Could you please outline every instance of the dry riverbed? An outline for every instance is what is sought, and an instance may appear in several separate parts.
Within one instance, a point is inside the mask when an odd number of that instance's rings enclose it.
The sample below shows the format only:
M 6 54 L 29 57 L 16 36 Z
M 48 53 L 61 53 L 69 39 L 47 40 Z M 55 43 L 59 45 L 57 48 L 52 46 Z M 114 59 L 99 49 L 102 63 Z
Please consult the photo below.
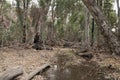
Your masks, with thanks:
M 88 63 L 89 66 L 89 63 L 94 62 L 95 62 L 96 65 L 100 67 L 99 68 L 106 70 L 107 71 L 104 71 L 106 75 L 107 72 L 106 78 L 114 77 L 116 78 L 120 78 L 120 58 L 116 56 L 113 57 L 113 56 L 106 54 L 106 55 L 103 53 L 94 53 L 92 52 L 94 56 L 91 60 L 87 61 L 81 57 L 74 55 L 73 51 L 71 50 L 73 49 L 65 48 L 55 48 L 52 50 L 39 50 L 39 51 L 32 49 L 14 49 L 8 48 L 4 48 L 0 50 L 0 73 L 4 72 L 5 71 L 10 68 L 18 66 L 22 66 L 24 69 L 24 75 L 22 76 L 25 76 L 34 70 L 38 67 L 42 66 L 43 64 L 48 63 L 48 62 L 52 64 L 52 68 L 53 68 L 57 66 L 57 68 L 62 68 L 63 70 L 66 66 L 75 65 L 81 65 L 82 63 L 85 64 L 83 63 Z M 45 75 L 39 75 L 35 76 L 32 80 L 46 80 L 49 75 L 43 76 Z M 57 80 L 61 80 L 59 79 L 54 79 Z

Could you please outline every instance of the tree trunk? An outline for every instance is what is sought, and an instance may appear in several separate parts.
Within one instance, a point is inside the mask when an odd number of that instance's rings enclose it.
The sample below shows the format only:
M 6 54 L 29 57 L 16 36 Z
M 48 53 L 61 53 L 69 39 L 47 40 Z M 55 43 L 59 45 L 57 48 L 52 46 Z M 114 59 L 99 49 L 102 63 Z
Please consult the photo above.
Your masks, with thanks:
M 24 25 L 23 28 L 23 35 L 22 42 L 25 43 L 26 41 L 26 25 Z
M 91 39 L 91 46 L 93 46 L 94 42 L 94 29 L 95 27 L 94 22 L 94 18 L 92 18 L 92 25 L 91 34 L 92 32 Z
M 102 9 L 103 4 L 102 0 L 97 0 L 97 5 Z
M 103 45 L 102 44 L 104 43 L 102 43 L 104 39 L 100 39 L 103 38 L 100 33 L 100 31 L 98 27 L 97 27 L 96 31 L 97 29 L 97 42 L 96 40 L 97 44 L 96 45 L 98 49 L 102 47 Z M 101 9 L 102 9 L 103 3 L 102 2 L 104 1 L 100 0 L 95 1 L 97 2 L 97 4 L 100 8 Z
M 24 15 L 23 13 L 24 16 L 23 25 L 24 23 L 23 28 L 23 37 L 22 42 L 25 43 L 26 43 L 27 31 L 27 11 L 28 7 L 27 4 L 27 0 L 23 0 L 23 2 L 24 6 L 23 4 L 24 10 Z
M 84 30 L 85 34 L 85 43 L 84 43 L 86 48 L 89 48 L 89 42 L 90 44 L 89 39 L 89 27 L 90 19 L 90 15 L 88 10 L 85 6 L 84 10 L 85 9 L 84 13 L 85 11 L 85 32 Z
M 118 20 L 116 21 L 118 21 L 117 25 L 118 29 L 118 38 L 120 41 L 120 9 L 119 0 L 116 0 L 118 13 Z
M 97 5 L 95 1 L 93 0 L 82 0 L 83 2 L 89 10 L 92 15 L 93 16 L 95 20 L 97 25 L 98 25 L 98 29 L 99 28 L 102 35 L 104 36 L 105 40 L 108 44 L 108 46 L 112 52 L 113 53 L 120 55 L 120 43 L 119 45 L 120 42 L 119 42 L 117 37 L 114 35 L 110 29 L 110 24 L 109 24 L 107 19 L 100 9 Z

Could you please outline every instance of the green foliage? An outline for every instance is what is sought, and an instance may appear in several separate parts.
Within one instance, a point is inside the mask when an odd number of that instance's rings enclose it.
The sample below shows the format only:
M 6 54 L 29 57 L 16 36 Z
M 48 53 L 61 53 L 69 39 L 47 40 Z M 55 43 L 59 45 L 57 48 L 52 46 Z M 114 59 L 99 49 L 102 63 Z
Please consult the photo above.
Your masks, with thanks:
M 104 1 L 103 5 L 104 3 L 103 10 L 104 14 L 106 15 L 108 19 L 112 26 L 116 23 L 117 20 L 115 10 L 113 10 L 113 6 L 114 0 L 104 0 Z
M 0 31 L 0 41 L 5 41 L 4 43 L 6 43 L 6 40 L 8 41 L 12 41 L 16 40 L 18 41 L 22 41 L 21 39 L 23 35 L 23 28 L 22 28 L 25 23 L 26 22 L 27 28 L 26 28 L 29 34 L 30 32 L 30 30 L 28 26 L 31 26 L 35 28 L 39 26 L 44 28 L 42 31 L 43 34 L 41 35 L 45 38 L 46 38 L 48 30 L 47 32 L 47 26 L 50 26 L 47 24 L 48 18 L 48 17 L 52 17 L 50 21 L 52 21 L 51 25 L 52 24 L 53 26 L 51 27 L 55 27 L 56 33 L 56 38 L 62 39 L 67 37 L 68 39 L 73 40 L 76 38 L 80 38 L 80 37 L 85 35 L 79 33 L 83 32 L 87 32 L 85 30 L 85 20 L 86 16 L 84 15 L 85 13 L 84 8 L 85 6 L 83 5 L 81 0 L 38 0 L 38 2 L 39 6 L 36 5 L 30 6 L 29 7 L 31 0 L 27 0 L 25 1 L 27 1 L 27 16 L 25 16 L 24 4 L 23 3 L 25 0 L 20 0 L 16 0 L 16 12 L 12 12 L 16 14 L 14 15 L 17 16 L 17 21 L 15 21 L 12 19 L 10 19 L 8 15 L 11 7 L 11 5 L 5 1 L 4 4 L 3 6 L 2 4 L 2 10 L 0 7 L 0 10 L 1 14 L 11 21 L 11 25 L 9 29 L 4 29 L 2 25 L 3 30 L 2 28 Z M 103 4 L 102 7 L 103 11 L 108 18 L 112 26 L 113 25 L 116 23 L 116 14 L 114 10 L 113 9 L 113 4 L 114 0 L 103 0 Z M 50 9 L 51 11 L 52 16 L 49 14 L 48 13 Z M 90 29 L 91 27 L 91 20 L 89 23 Z M 96 38 L 97 35 L 97 32 L 94 33 Z M 26 21 L 25 20 L 24 22 L 24 17 L 26 17 Z M 97 30 L 97 28 L 95 28 L 95 32 Z M 90 18 L 91 19 L 91 16 L 89 16 Z M 51 2 L 52 1 L 54 2 Z
M 44 8 L 47 6 L 47 8 L 49 4 L 50 5 L 51 0 L 38 0 L 39 6 L 40 6 Z
M 20 0 L 16 0 L 16 9 L 17 15 L 19 19 L 18 22 L 20 22 L 20 25 L 23 26 L 23 18 L 24 20 L 23 15 L 23 11 L 20 6 L 20 2 L 21 4 Z
M 58 20 L 57 19 L 57 24 L 54 26 L 59 26 L 57 27 L 59 32 L 60 36 L 65 37 L 66 37 L 65 35 L 69 34 L 71 38 L 75 36 L 75 33 L 76 35 L 79 31 L 81 26 L 83 27 L 84 26 L 80 23 L 83 23 L 83 17 L 84 19 L 82 8 L 83 7 L 81 1 L 82 0 L 56 0 L 56 6 L 55 10 L 56 16 Z M 78 37 L 77 35 L 76 37 Z M 63 25 L 60 25 L 61 24 Z
M 16 42 L 17 41 L 21 42 L 21 37 L 22 37 L 21 33 L 22 35 L 21 31 L 22 32 L 20 28 L 19 26 L 18 28 L 18 24 L 11 24 L 13 25 L 9 27 L 11 28 L 5 29 L 7 28 L 2 28 L 2 32 L 1 30 L 0 34 L 1 32 L 0 37 L 1 37 L 0 40 L 1 43 L 0 44 L 8 45 L 9 44 L 12 42 Z

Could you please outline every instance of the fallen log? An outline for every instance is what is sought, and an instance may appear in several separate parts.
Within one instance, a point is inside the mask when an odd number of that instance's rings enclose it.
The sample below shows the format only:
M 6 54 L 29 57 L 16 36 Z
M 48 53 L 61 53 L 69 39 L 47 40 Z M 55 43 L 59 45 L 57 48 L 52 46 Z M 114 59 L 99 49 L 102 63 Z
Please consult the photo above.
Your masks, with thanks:
M 82 53 L 84 54 L 79 54 L 79 56 L 80 56 L 86 60 L 91 60 L 93 58 L 93 54 L 91 53 Z
M 1 73 L 0 78 L 0 80 L 13 80 L 17 77 L 23 74 L 23 68 L 21 67 L 15 67 L 17 68 L 13 68 L 5 71 L 6 72 Z
M 46 69 L 50 67 L 50 64 L 44 64 L 44 65 L 38 68 L 32 72 L 27 76 L 26 75 L 25 80 L 30 80 L 36 75 L 39 73 L 41 73 Z

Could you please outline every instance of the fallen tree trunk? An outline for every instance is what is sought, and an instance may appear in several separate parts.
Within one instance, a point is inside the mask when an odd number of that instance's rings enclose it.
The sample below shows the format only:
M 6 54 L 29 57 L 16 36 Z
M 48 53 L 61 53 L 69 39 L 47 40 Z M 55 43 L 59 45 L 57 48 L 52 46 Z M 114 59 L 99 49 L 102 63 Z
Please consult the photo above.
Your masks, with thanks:
M 102 12 L 98 6 L 97 5 L 95 1 L 96 0 L 82 0 L 83 2 L 86 6 L 94 18 L 96 22 L 96 24 L 97 24 L 99 29 L 100 29 L 101 34 L 104 36 L 105 40 L 108 44 L 108 46 L 112 52 L 113 53 L 118 54 L 116 55 L 120 55 L 120 43 L 118 39 L 112 32 L 110 29 L 110 25 L 106 17 Z
M 50 67 L 50 64 L 46 64 L 38 68 L 32 72 L 27 76 L 26 75 L 25 80 L 30 80 L 37 74 L 43 72 L 46 68 Z
M 17 77 L 23 74 L 23 69 L 20 67 L 15 67 L 17 68 L 13 68 L 11 69 L 6 71 L 0 75 L 0 80 L 13 80 Z

